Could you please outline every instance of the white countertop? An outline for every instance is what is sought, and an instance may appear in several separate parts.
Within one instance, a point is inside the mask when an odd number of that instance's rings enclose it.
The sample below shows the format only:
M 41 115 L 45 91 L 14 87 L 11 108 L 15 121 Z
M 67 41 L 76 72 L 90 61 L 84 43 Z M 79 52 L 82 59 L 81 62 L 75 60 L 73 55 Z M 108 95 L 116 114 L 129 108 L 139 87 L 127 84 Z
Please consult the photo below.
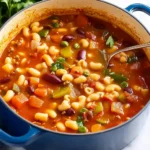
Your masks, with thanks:
M 150 150 L 150 112 L 149 115 L 147 118 L 146 124 L 145 122 L 143 129 L 140 132 L 138 137 L 131 143 L 125 148 L 122 150 Z M 142 3 L 150 6 L 150 0 L 105 0 L 105 1 L 113 3 L 123 8 L 127 7 L 129 4 L 138 3 Z M 147 20 L 150 20 L 150 16 L 146 15 L 143 13 L 139 12 L 135 12 L 134 15 L 144 24 L 146 28 L 150 31 L 150 21 Z M 3 148 L 1 149 L 0 147 L 0 150 L 25 150 L 22 148 L 18 148 L 15 147 L 11 148 L 7 148 L 3 149 Z M 150 105 L 149 108 L 150 110 Z

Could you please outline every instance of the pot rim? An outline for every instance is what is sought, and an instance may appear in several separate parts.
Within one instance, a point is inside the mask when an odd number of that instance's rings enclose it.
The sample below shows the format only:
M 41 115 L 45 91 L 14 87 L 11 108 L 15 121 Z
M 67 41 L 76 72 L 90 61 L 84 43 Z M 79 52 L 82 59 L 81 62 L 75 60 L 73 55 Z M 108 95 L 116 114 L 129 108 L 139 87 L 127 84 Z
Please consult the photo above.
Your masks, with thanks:
M 37 128 L 43 131 L 50 132 L 52 132 L 54 134 L 58 134 L 64 136 L 89 136 L 93 135 L 106 133 L 110 131 L 112 131 L 116 129 L 118 129 L 126 125 L 135 119 L 149 106 L 150 102 L 150 99 L 143 108 L 129 120 L 128 120 L 121 124 L 113 127 L 111 128 L 105 129 L 107 130 L 97 132 L 83 133 L 70 133 L 60 132 L 52 130 L 45 128 L 43 128 L 35 124 L 34 124 L 21 116 L 11 109 L 11 107 L 5 102 L 1 96 L 0 95 L 0 99 L 1 99 L 3 104 L 15 115 L 20 119 L 24 121 L 30 125 L 28 126 L 32 126 Z M 103 0 L 95 0 L 112 6 L 115 8 L 119 9 L 130 16 L 131 17 L 135 19 L 133 20 L 135 20 L 144 28 L 146 32 L 150 35 L 150 32 L 148 30 L 140 20 L 139 20 L 128 11 L 124 8 L 120 8 L 122 7 L 116 5 L 109 2 L 107 2 Z M 44 1 L 40 1 L 33 4 L 21 10 L 8 19 L 2 26 L 0 29 L 0 33 L 1 31 L 7 24 L 9 22 L 15 17 L 19 14 L 25 10 L 34 6 L 41 3 L 47 2 L 49 0 L 42 0 Z

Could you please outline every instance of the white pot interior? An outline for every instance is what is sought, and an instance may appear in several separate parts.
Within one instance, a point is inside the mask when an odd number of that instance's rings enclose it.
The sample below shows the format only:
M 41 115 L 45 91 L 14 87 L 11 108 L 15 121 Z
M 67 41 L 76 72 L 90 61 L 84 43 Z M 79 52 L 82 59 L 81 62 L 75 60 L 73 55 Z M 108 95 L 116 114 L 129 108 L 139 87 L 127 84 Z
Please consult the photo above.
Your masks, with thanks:
M 46 18 L 52 14 L 55 13 L 62 15 L 63 14 L 75 14 L 79 12 L 78 10 L 81 9 L 83 10 L 85 14 L 99 18 L 112 23 L 112 24 L 116 25 L 124 30 L 129 34 L 139 43 L 143 43 L 150 42 L 150 36 L 149 34 L 144 28 L 137 20 L 127 13 L 121 10 L 121 9 L 114 6 L 105 2 L 94 0 L 77 0 L 73 1 L 69 0 L 47 0 L 49 1 L 44 1 L 32 6 L 27 9 L 22 11 L 9 20 L 2 28 L 0 31 L 0 50 L 2 53 L 4 49 L 12 38 L 18 34 L 23 27 L 29 25 L 31 22 L 41 20 Z M 146 48 L 145 51 L 150 61 L 150 48 Z

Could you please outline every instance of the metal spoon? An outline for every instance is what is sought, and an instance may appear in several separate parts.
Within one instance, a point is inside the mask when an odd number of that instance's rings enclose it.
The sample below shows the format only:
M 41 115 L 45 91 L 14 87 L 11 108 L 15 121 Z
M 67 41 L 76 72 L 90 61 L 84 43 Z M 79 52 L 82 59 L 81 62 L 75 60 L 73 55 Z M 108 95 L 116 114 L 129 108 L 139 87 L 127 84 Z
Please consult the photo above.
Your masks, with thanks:
M 144 43 L 146 44 L 142 44 L 133 46 L 118 50 L 114 52 L 109 55 L 107 54 L 105 50 L 100 50 L 102 61 L 104 62 L 106 69 L 108 67 L 109 63 L 112 58 L 113 57 L 117 54 L 123 52 L 131 51 L 134 50 L 143 48 L 150 47 L 150 43 Z

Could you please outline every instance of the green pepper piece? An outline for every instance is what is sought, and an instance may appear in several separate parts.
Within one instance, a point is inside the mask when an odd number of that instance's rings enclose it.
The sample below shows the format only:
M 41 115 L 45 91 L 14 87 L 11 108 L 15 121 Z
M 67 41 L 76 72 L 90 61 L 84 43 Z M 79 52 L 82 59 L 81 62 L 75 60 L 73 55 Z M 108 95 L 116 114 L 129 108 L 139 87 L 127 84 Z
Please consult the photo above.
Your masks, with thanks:
M 14 82 L 12 90 L 17 93 L 21 92 L 20 91 L 20 90 L 19 86 L 15 83 Z
M 124 88 L 128 87 L 128 83 L 125 81 L 124 81 L 119 85 L 123 88 Z
M 50 30 L 44 29 L 38 32 L 38 34 L 42 37 L 46 37 L 48 35 L 49 31 Z
M 64 48 L 62 49 L 61 49 L 60 53 L 64 58 L 68 58 L 72 57 L 73 52 L 70 46 Z
M 80 114 L 82 114 L 87 111 L 89 110 L 85 108 L 81 108 L 83 109 L 80 109 L 79 113 L 80 111 Z
M 86 127 L 84 126 L 78 126 L 78 129 L 79 133 L 85 133 L 86 131 Z
M 109 119 L 103 118 L 98 118 L 100 119 L 95 120 L 102 125 L 107 125 L 109 123 Z
M 103 106 L 102 102 L 99 102 L 95 108 L 94 111 L 95 114 L 97 114 L 102 111 L 103 111 Z
M 110 72 L 110 76 L 114 79 L 115 82 L 120 83 L 124 81 L 127 81 L 128 80 L 127 77 L 126 78 L 123 74 L 119 74 L 112 72 L 111 74 Z
M 53 98 L 60 98 L 67 94 L 70 94 L 71 90 L 70 86 L 66 86 L 68 87 L 61 87 L 53 92 Z
M 78 132 L 81 133 L 85 133 L 86 132 L 86 128 L 83 123 L 83 117 L 79 116 L 78 116 L 76 121 L 78 125 Z

